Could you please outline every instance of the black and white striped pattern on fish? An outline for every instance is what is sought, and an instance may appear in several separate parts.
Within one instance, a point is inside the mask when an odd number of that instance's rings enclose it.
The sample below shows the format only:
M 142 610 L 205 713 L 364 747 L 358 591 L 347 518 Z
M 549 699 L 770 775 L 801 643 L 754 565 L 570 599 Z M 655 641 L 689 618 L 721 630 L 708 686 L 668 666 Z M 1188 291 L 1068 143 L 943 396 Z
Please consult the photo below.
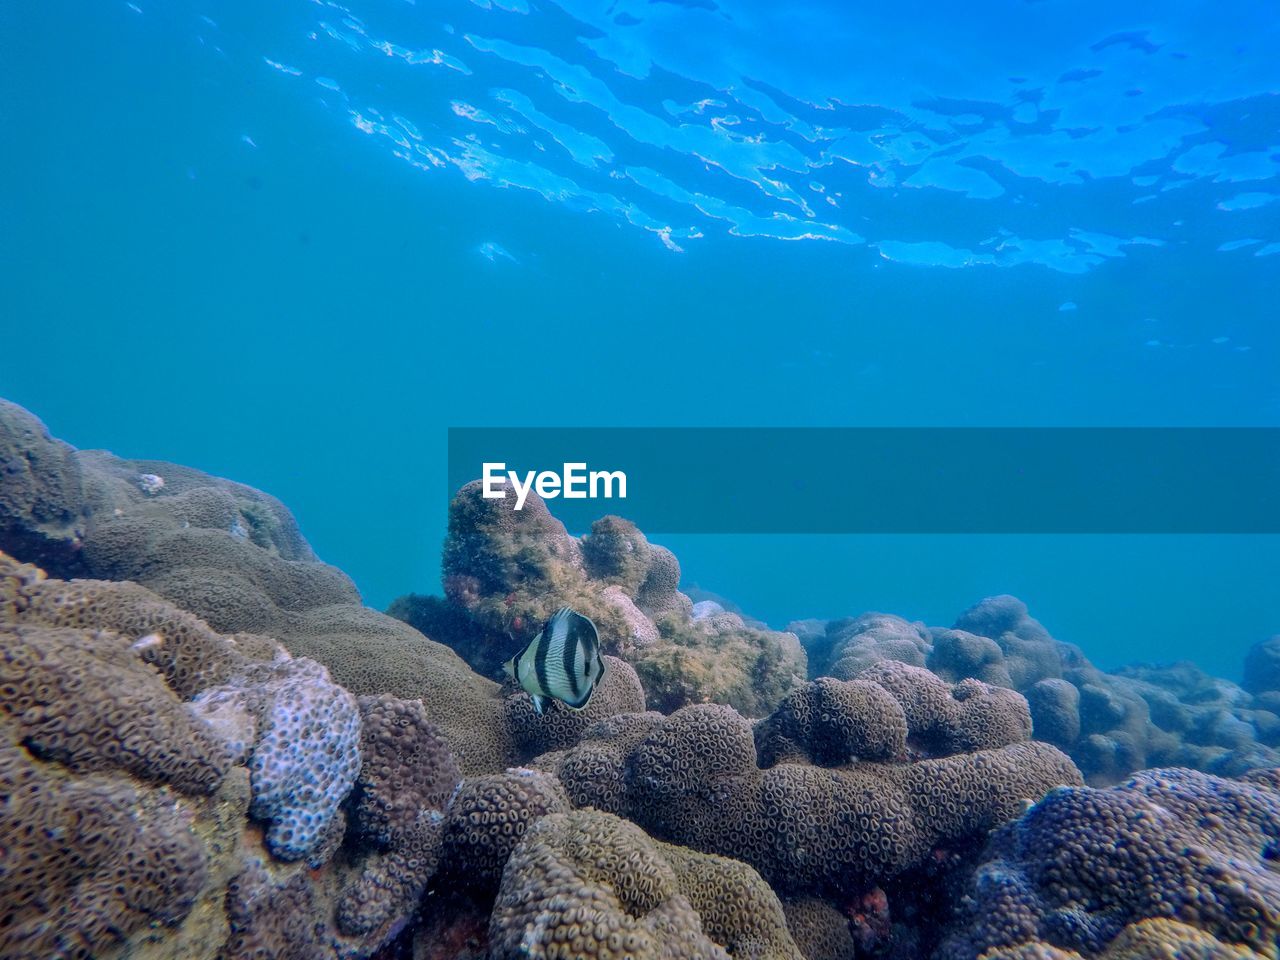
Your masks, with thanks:
M 520 653 L 505 665 L 507 674 L 512 677 L 530 694 L 536 712 L 541 716 L 551 699 L 559 700 L 572 710 L 579 710 L 586 707 L 605 672 L 605 665 L 600 653 L 597 629 L 590 619 L 566 607 L 556 611 L 544 628 Z

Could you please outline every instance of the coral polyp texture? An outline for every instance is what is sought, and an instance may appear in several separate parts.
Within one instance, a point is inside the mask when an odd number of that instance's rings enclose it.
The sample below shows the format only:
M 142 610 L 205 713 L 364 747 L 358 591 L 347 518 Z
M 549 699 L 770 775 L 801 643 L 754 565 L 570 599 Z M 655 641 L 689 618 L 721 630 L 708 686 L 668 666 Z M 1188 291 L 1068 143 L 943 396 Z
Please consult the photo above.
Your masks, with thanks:
M 632 823 L 596 810 L 548 815 L 536 823 L 506 865 L 490 923 L 490 956 L 494 958 L 569 958 L 589 956 L 632 960 L 723 960 L 734 955 L 767 960 L 802 960 L 776 896 L 755 871 L 741 863 L 656 842 Z
M 649 707 L 669 711 L 692 702 L 723 702 L 755 717 L 768 713 L 806 674 L 806 659 L 798 637 L 747 623 L 738 615 L 721 611 L 696 616 L 691 599 L 679 591 L 680 563 L 669 549 L 650 543 L 631 521 L 609 515 L 597 521 L 582 539 L 572 536 L 532 492 L 521 511 L 514 510 L 514 498 L 485 499 L 479 480 L 463 487 L 451 501 L 443 564 L 443 597 L 408 595 L 394 602 L 390 612 L 454 648 L 478 671 L 489 676 L 534 637 L 554 611 L 565 605 L 594 620 L 604 651 L 631 663 L 644 686 Z
M 370 849 L 361 877 L 345 890 L 336 910 L 339 929 L 351 935 L 364 935 L 413 910 L 440 862 L 446 807 L 460 780 L 460 771 L 440 731 L 428 718 L 420 701 L 406 701 L 387 695 L 361 698 L 362 733 L 361 748 L 363 763 L 352 802 L 352 830 Z
M 1280 946 L 1280 774 L 1271 769 L 1234 780 L 1182 769 L 1148 770 L 1108 789 L 1065 788 L 1054 791 L 1015 822 L 998 832 L 974 877 L 959 927 L 943 944 L 939 960 L 1022 955 L 1014 952 L 1043 944 L 1086 957 L 1142 954 L 1152 944 L 1187 944 L 1187 955 L 1226 956 L 1256 954 L 1275 958 Z M 1195 929 L 1195 934 L 1180 933 L 1174 922 Z M 1176 955 L 1152 949 L 1146 956 Z
M 1280 646 L 1274 638 L 1255 645 L 1246 658 L 1244 687 L 1208 675 L 1189 662 L 1163 666 L 1131 665 L 1109 673 L 1095 667 L 1078 647 L 1054 639 L 1018 599 L 1008 596 L 987 598 L 963 613 L 951 628 L 933 628 L 880 613 L 826 623 L 807 621 L 798 625 L 818 674 L 843 680 L 862 679 L 865 673 L 892 661 L 927 670 L 952 683 L 971 680 L 1023 693 L 1029 705 L 1035 738 L 1052 743 L 1070 754 L 1091 784 L 1113 784 L 1137 769 L 1159 765 L 1184 765 L 1225 776 L 1280 763 Z
M 1075 647 L 1054 639 L 1014 597 L 988 597 L 943 629 L 880 613 L 774 631 L 716 597 L 681 592 L 679 560 L 622 517 L 602 517 L 583 538 L 572 536 L 535 495 L 520 513 L 466 485 L 450 503 L 440 596 L 403 596 L 388 616 L 363 606 L 348 577 L 317 559 L 286 508 L 267 494 L 181 466 L 71 449 L 22 409 L 0 402 L 0 839 L 0 957 L 171 960 L 476 960 L 611 957 L 639 960 L 927 960 L 1280 960 L 1280 648 L 1274 636 L 1249 651 L 1241 687 L 1186 664 L 1099 670 Z M 608 670 L 585 710 L 554 702 L 539 716 L 526 692 L 496 675 L 562 605 L 594 620 Z M 1185 768 L 1131 772 L 1156 760 Z
M 603 723 L 588 731 L 579 745 L 550 759 L 571 798 L 630 816 L 662 839 L 748 862 L 780 889 L 837 893 L 914 868 L 935 846 L 973 841 L 1057 785 L 1082 782 L 1074 765 L 1053 746 L 1029 741 L 1025 701 L 1007 689 L 983 702 L 991 691 L 950 685 L 922 669 L 884 663 L 880 681 L 820 681 L 799 690 L 756 727 L 730 707 L 711 704 L 685 706 L 669 716 Z M 907 753 L 915 736 L 937 755 Z
M 251 664 L 236 673 L 228 683 L 204 690 L 193 702 L 194 710 L 223 735 L 249 769 L 253 796 L 251 815 L 270 824 L 266 837 L 267 846 L 280 858 L 294 861 L 312 852 L 320 844 L 352 786 L 360 769 L 360 717 L 354 696 L 330 680 L 327 670 L 313 661 L 289 659 L 269 664 Z

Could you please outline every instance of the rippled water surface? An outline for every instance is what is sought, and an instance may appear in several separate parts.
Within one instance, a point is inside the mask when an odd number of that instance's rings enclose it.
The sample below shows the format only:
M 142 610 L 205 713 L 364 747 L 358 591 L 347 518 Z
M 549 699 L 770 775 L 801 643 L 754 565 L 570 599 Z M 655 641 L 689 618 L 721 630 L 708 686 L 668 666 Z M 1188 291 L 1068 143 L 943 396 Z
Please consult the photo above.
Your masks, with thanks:
M 372 603 L 435 584 L 442 524 L 443 432 L 449 424 L 1275 424 L 1280 418 L 1276 318 L 1280 238 L 1280 22 L 1265 4 L 998 2 L 981 6 L 937 3 L 500 2 L 55 0 L 2 11 L 5 100 L 3 283 L 8 347 L 0 359 L 0 392 L 32 408 L 72 443 L 191 463 L 271 490 L 293 507 L 322 554 L 354 575 Z M 942 623 L 985 593 L 1016 592 L 1058 636 L 1081 643 L 1099 660 L 1190 655 L 1233 675 L 1243 649 L 1280 621 L 1268 575 L 1280 562 L 1273 538 L 940 538 L 690 541 L 677 545 L 688 575 L 775 622 L 881 608 Z

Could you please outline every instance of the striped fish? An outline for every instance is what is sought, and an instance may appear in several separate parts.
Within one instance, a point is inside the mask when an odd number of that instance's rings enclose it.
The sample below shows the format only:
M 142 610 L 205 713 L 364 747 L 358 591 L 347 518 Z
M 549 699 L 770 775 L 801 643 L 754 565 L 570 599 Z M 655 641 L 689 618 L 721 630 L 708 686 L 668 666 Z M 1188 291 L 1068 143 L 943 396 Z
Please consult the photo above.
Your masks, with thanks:
M 590 619 L 566 607 L 557 611 L 542 630 L 519 654 L 504 665 L 507 676 L 515 679 L 530 696 L 536 713 L 541 717 L 552 699 L 559 700 L 572 710 L 580 710 L 586 707 L 605 672 L 605 665 L 600 653 L 597 630 Z

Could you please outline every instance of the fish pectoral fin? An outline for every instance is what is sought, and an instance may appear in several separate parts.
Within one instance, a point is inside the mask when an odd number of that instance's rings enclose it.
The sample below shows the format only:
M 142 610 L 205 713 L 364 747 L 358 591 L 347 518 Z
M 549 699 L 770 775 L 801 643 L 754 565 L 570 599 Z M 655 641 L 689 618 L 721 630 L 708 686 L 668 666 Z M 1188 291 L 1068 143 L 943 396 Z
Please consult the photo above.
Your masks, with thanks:
M 544 715 L 548 703 L 550 698 L 537 694 L 530 694 L 531 698 L 536 715 L 540 717 Z
M 572 711 L 577 712 L 584 710 L 589 704 L 595 691 L 595 687 L 591 687 L 587 692 L 584 698 L 577 702 L 573 702 L 566 700 L 561 701 L 565 707 Z

